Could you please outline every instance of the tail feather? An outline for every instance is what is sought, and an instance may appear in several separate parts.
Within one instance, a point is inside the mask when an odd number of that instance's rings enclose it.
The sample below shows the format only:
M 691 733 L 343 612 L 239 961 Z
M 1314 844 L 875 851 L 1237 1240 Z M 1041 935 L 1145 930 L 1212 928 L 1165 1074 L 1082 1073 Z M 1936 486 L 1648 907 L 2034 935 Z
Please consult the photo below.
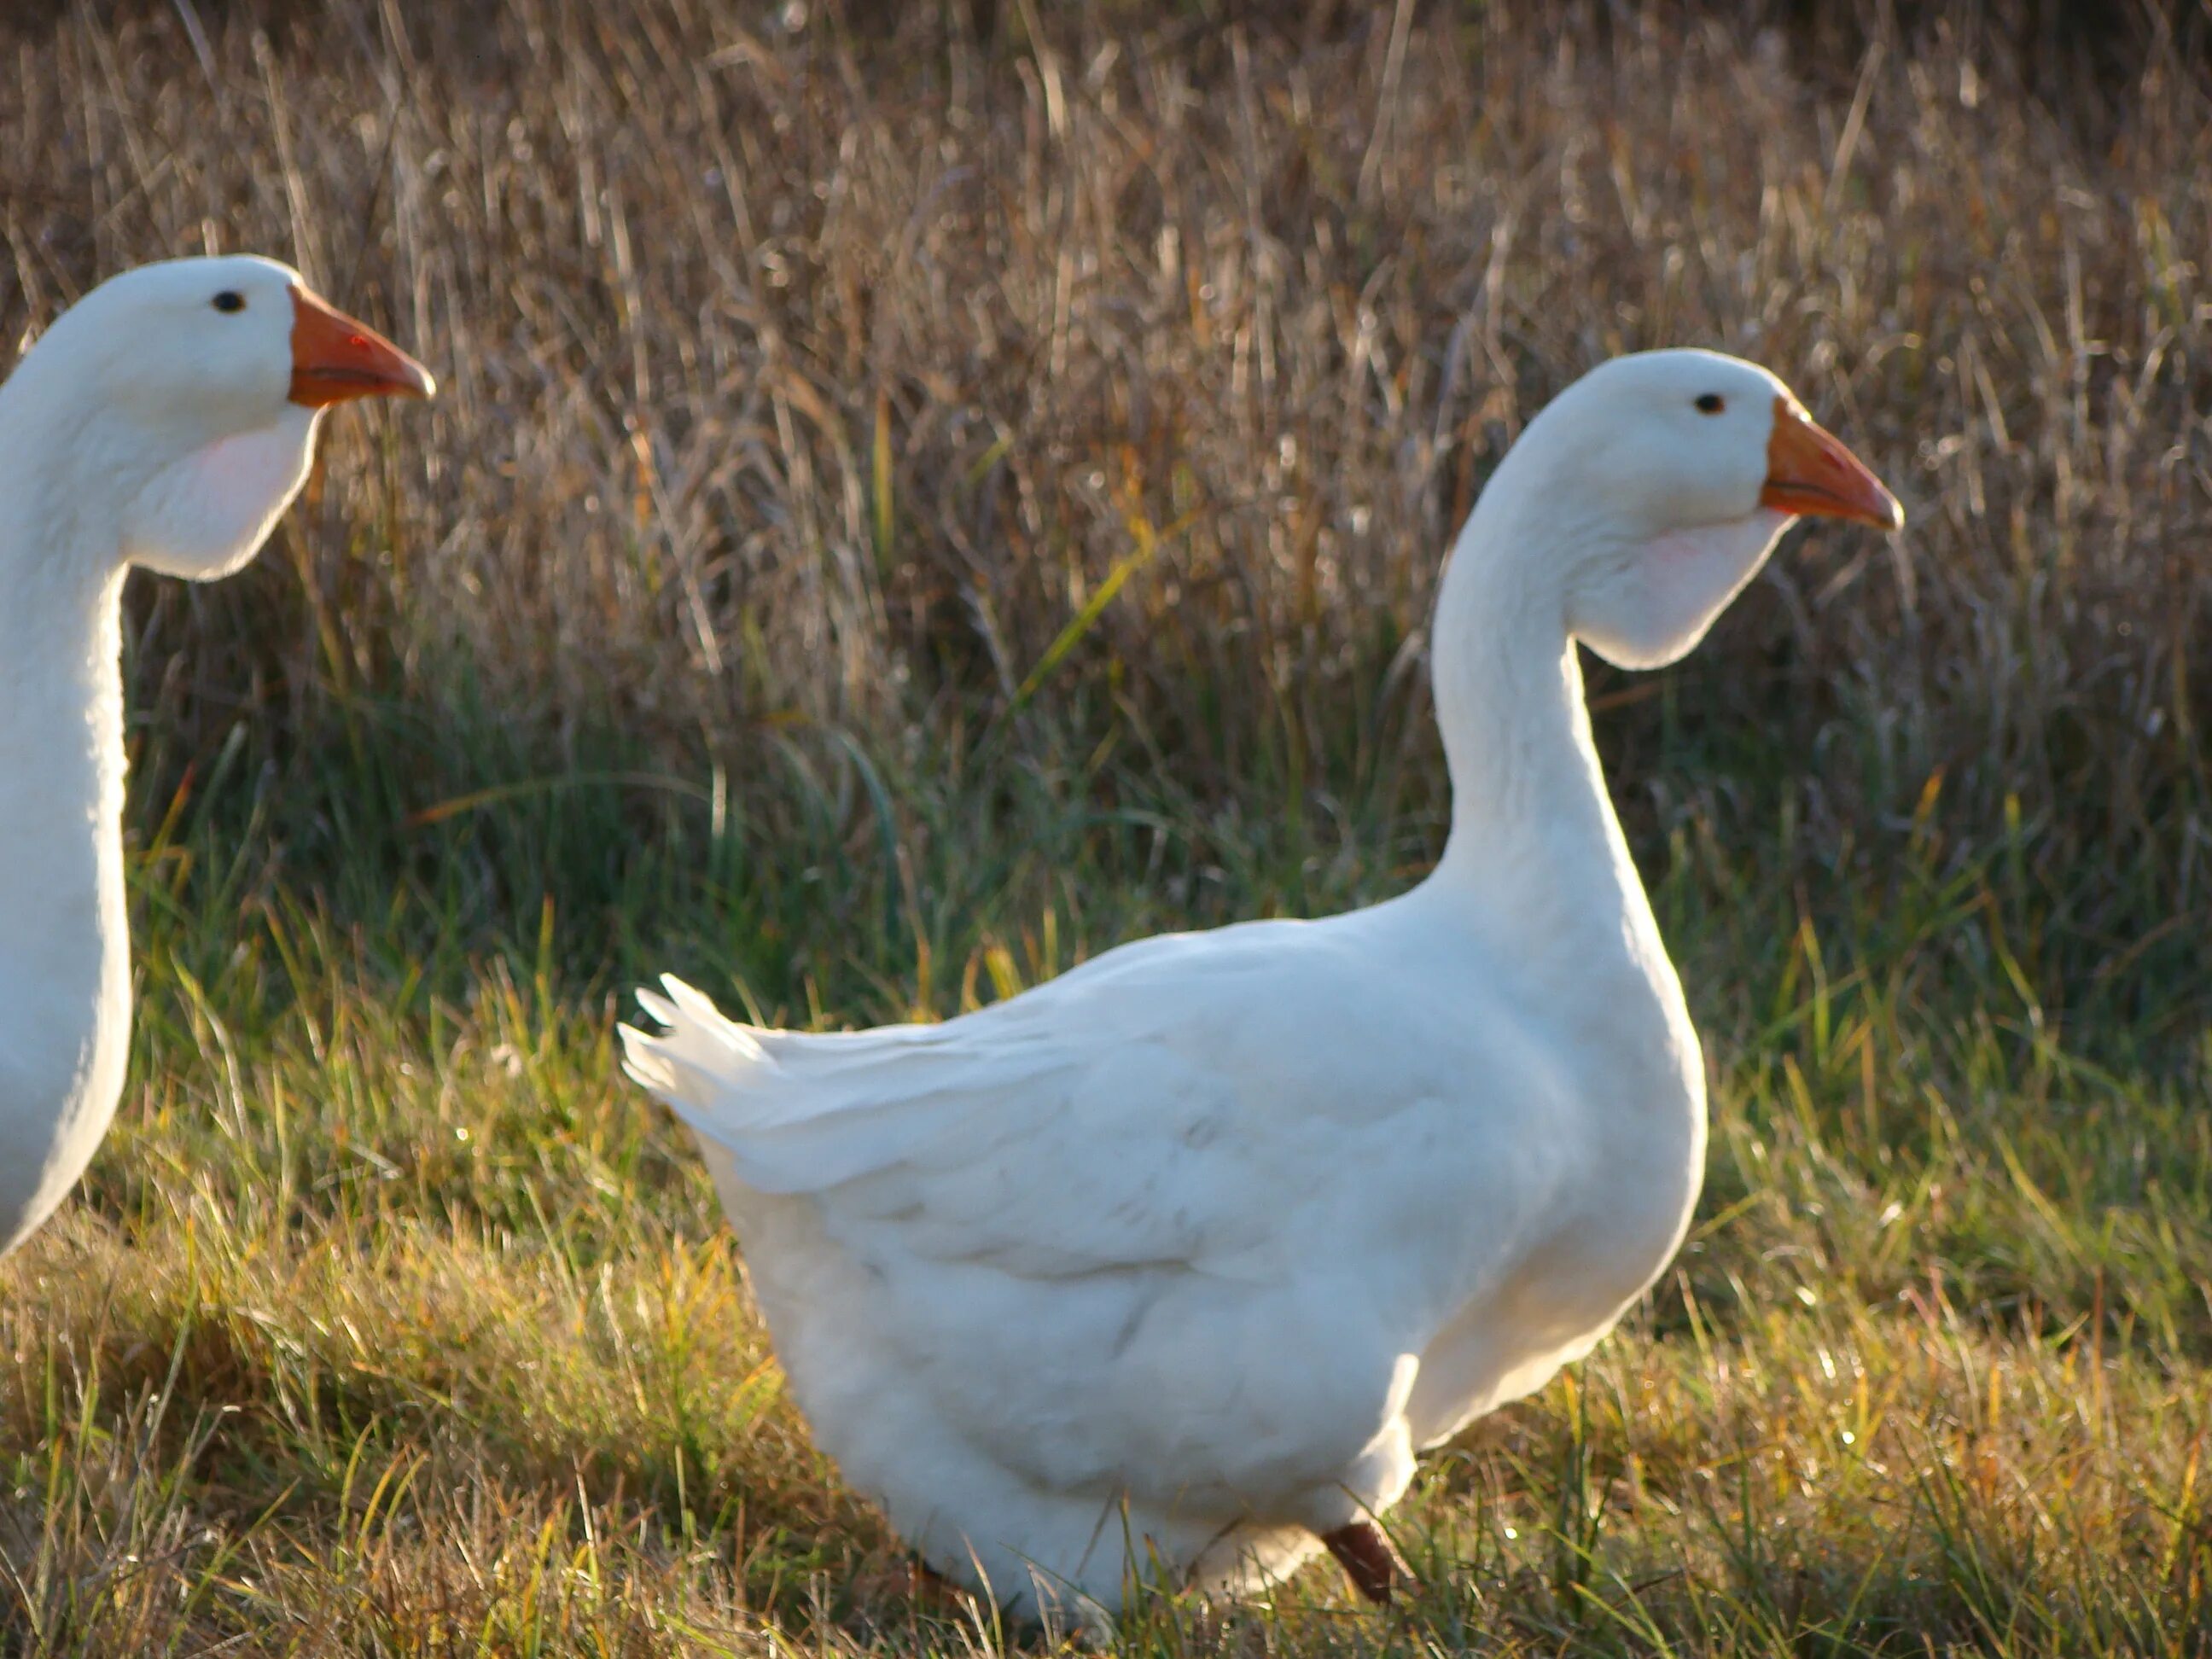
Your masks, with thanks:
M 671 975 L 662 979 L 667 995 L 641 988 L 637 1000 L 645 1014 L 665 1029 L 656 1034 L 627 1024 L 621 1026 L 627 1074 L 695 1127 L 709 1133 L 734 1115 L 732 1109 L 765 1085 L 772 1085 L 778 1067 L 750 1030 L 724 1018 L 706 996 Z M 740 1121 L 752 1114 L 737 1113 Z
M 1063 1063 L 1065 1045 L 1018 1031 L 1004 1032 L 987 1048 L 963 1040 L 963 1023 L 891 1027 L 844 1034 L 793 1033 L 740 1025 L 723 1017 L 703 994 L 668 976 L 661 991 L 641 990 L 639 1006 L 660 1030 L 621 1027 L 629 1075 L 728 1155 L 738 1179 L 756 1190 L 784 1194 L 819 1191 L 875 1174 L 939 1148 L 976 1146 L 977 1115 Z

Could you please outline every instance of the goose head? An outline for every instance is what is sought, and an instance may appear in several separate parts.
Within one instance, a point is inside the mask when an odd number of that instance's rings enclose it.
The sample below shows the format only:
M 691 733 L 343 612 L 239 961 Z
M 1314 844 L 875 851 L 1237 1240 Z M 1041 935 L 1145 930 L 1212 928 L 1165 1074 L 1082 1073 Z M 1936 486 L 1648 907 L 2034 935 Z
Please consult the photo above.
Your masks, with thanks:
M 1548 534 L 1523 521 L 1511 539 L 1542 567 L 1528 577 L 1556 594 L 1566 631 L 1617 666 L 1660 667 L 1686 654 L 1765 562 L 1782 532 L 1798 516 L 1832 517 L 1895 531 L 1903 522 L 1897 500 L 1838 440 L 1814 423 L 1786 386 L 1759 366 L 1709 351 L 1673 349 L 1616 358 L 1586 374 L 1543 409 L 1505 459 L 1486 495 L 1537 507 Z
M 0 395 L 44 452 L 39 465 L 53 512 L 70 520 L 82 556 L 203 580 L 228 574 L 249 561 L 306 477 L 319 412 L 336 403 L 375 396 L 429 397 L 435 386 L 428 372 L 390 342 L 314 295 L 295 270 L 265 258 L 235 256 L 179 259 L 138 267 L 105 282 L 64 313 L 27 353 Z

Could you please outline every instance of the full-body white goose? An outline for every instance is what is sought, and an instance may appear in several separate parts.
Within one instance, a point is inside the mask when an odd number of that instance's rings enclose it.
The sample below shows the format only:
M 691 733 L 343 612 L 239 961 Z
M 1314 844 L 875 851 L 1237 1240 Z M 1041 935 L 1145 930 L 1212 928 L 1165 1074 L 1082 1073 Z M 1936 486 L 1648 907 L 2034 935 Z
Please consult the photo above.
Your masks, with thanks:
M 313 295 L 293 270 L 264 258 L 190 258 L 140 267 L 102 283 L 56 320 L 0 386 L 0 1254 L 12 1249 L 44 1220 L 78 1179 L 111 1122 L 124 1078 L 130 1018 L 130 981 L 120 824 L 125 769 L 118 598 L 131 565 L 196 580 L 228 575 L 249 560 L 306 477 L 319 410 L 353 397 L 430 394 L 431 376 L 390 343 Z
M 1654 1279 L 1681 1240 L 1701 1182 L 1706 1118 L 1699 1043 L 1607 794 L 1586 718 L 1575 642 L 1631 668 L 1668 664 L 1692 647 L 1799 514 L 1899 526 L 1896 501 L 1771 374 L 1742 361 L 1673 350 L 1618 359 L 1591 372 L 1544 410 L 1498 466 L 1462 533 L 1436 606 L 1432 676 L 1455 803 L 1448 846 L 1433 875 L 1402 897 L 1323 921 L 1266 921 L 1129 944 L 1009 1001 L 939 1024 L 813 1036 L 737 1026 L 685 986 L 642 999 L 665 1033 L 625 1032 L 631 1072 L 697 1131 L 797 1399 L 822 1445 L 933 1567 L 1022 1609 L 1113 1613 L 1132 1567 L 1220 1589 L 1281 1573 L 1326 1543 L 1366 1594 L 1387 1600 L 1395 1560 L 1370 1518 L 1401 1497 L 1417 1454 L 1583 1356 Z

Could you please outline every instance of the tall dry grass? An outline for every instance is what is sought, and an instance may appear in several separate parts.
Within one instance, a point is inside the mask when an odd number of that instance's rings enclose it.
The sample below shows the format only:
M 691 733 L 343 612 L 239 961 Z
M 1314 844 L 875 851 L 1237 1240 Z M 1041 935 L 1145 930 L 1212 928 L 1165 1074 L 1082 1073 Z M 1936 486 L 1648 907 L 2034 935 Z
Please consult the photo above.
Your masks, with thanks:
M 539 756 L 575 757 L 611 732 L 628 765 L 704 781 L 709 756 L 757 811 L 776 809 L 761 743 L 798 728 L 893 752 L 1010 726 L 1014 758 L 1048 766 L 1111 739 L 1206 802 L 1366 796 L 1432 829 L 1438 777 L 1414 653 L 1442 555 L 1484 475 L 1531 411 L 1590 362 L 1644 345 L 1710 343 L 1772 365 L 1899 489 L 1911 524 L 1893 544 L 1815 534 L 1749 597 L 1673 690 L 1607 677 L 1595 686 L 1637 825 L 1659 837 L 1701 799 L 1730 840 L 1790 812 L 1804 868 L 1847 870 L 1939 780 L 1942 827 L 1963 846 L 2012 839 L 2056 921 L 2022 959 L 2053 1003 L 2118 953 L 2172 981 L 2207 906 L 2206 630 L 2208 101 L 2193 64 L 2151 32 L 2132 73 L 2058 83 L 2014 49 L 2032 19 L 2000 4 L 1824 28 L 1665 6 L 1210 9 L 1116 3 L 870 9 L 802 4 L 149 1 L 16 19 L 0 102 L 0 319 L 17 336 L 106 272 L 158 254 L 246 246 L 279 253 L 423 352 L 447 382 L 434 408 L 333 423 L 324 483 L 254 576 L 218 592 L 140 594 L 137 703 L 159 712 L 165 781 L 216 751 L 247 700 L 265 764 L 312 764 L 349 696 L 434 709 L 458 697 Z M 472 783 L 424 775 L 424 805 Z

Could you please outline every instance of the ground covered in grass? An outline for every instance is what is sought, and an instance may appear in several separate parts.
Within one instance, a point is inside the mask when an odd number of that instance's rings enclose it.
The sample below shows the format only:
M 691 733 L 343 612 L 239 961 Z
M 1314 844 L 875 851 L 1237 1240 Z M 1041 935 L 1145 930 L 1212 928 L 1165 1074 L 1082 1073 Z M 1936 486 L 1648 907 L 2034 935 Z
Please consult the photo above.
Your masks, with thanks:
M 501 1653 L 995 1646 L 1011 1636 L 914 1607 L 880 1522 L 811 1451 L 750 1310 L 742 1267 L 682 1139 L 615 1074 L 612 994 L 568 997 L 523 941 L 431 988 L 365 937 L 275 894 L 231 902 L 195 875 L 168 890 L 149 871 L 143 1083 L 86 1193 L 10 1269 L 0 1402 L 12 1436 L 12 1504 L 0 1518 L 19 1631 L 84 1653 L 185 1650 L 233 1632 L 249 1652 Z M 1164 1601 L 1128 1633 L 1134 1650 L 1826 1651 L 2194 1652 L 2212 1613 L 2201 1452 L 2212 1417 L 2212 1132 L 2199 1073 L 2088 1061 L 2047 1030 L 1999 963 L 1985 871 L 1947 878 L 1908 860 L 1879 894 L 1807 894 L 1852 909 L 1816 930 L 1788 897 L 1725 905 L 1687 854 L 1659 878 L 1720 1069 L 1711 1186 L 1694 1240 L 1651 1304 L 1574 1374 L 1434 1458 L 1398 1524 L 1431 1589 L 1395 1617 L 1369 1613 L 1327 1570 L 1306 1572 L 1270 1607 L 1221 1613 Z M 906 930 L 862 919 L 858 945 L 819 945 L 820 981 L 763 1006 L 772 1018 L 867 1020 L 903 1012 L 925 980 L 939 1012 L 1011 987 L 1164 916 L 1042 847 L 1014 860 L 969 919 L 921 927 L 926 957 L 877 960 Z M 1264 909 L 1288 876 L 1255 848 L 1251 867 L 1224 877 L 1223 910 Z M 1389 890 L 1389 869 L 1308 878 L 1316 909 Z M 924 866 L 912 881 L 958 890 L 969 872 Z M 804 884 L 792 853 L 757 873 Z M 1978 948 L 1990 969 L 1977 976 L 1948 957 Z M 926 799 L 928 784 L 890 779 L 897 800 Z
M 1425 606 L 1451 528 L 1518 424 L 1583 365 L 1635 345 L 1710 343 L 1767 361 L 1898 488 L 1913 522 L 1896 543 L 1818 532 L 1755 587 L 1693 662 L 1658 678 L 1594 677 L 1599 738 L 1715 1066 L 1711 1177 L 1693 1241 L 1650 1304 L 1576 1372 L 1434 1458 L 1396 1522 L 1425 1591 L 1379 1616 L 1316 1568 L 1262 1606 L 1147 1605 L 1123 1634 L 1135 1653 L 2201 1653 L 2212 1645 L 2212 838 L 2204 678 L 2212 118 L 2197 57 L 2155 29 L 2088 51 L 2042 5 L 1844 26 L 1816 10 L 1142 4 L 785 7 L 151 0 L 0 18 L 0 319 L 12 339 L 105 272 L 156 254 L 249 246 L 289 257 L 441 371 L 441 403 L 333 422 L 322 476 L 252 574 L 217 589 L 133 591 L 131 824 L 140 1016 L 133 1089 L 82 1194 L 0 1274 L 0 1631 L 22 1652 L 540 1655 L 983 1649 L 1039 1642 L 913 1601 L 882 1524 L 812 1451 L 750 1310 L 743 1269 L 682 1137 L 617 1075 L 610 1035 L 638 977 L 671 968 L 765 1019 L 830 1026 L 953 1012 L 1149 930 L 1337 908 L 1401 890 L 1441 842 L 1443 784 L 1421 672 Z

